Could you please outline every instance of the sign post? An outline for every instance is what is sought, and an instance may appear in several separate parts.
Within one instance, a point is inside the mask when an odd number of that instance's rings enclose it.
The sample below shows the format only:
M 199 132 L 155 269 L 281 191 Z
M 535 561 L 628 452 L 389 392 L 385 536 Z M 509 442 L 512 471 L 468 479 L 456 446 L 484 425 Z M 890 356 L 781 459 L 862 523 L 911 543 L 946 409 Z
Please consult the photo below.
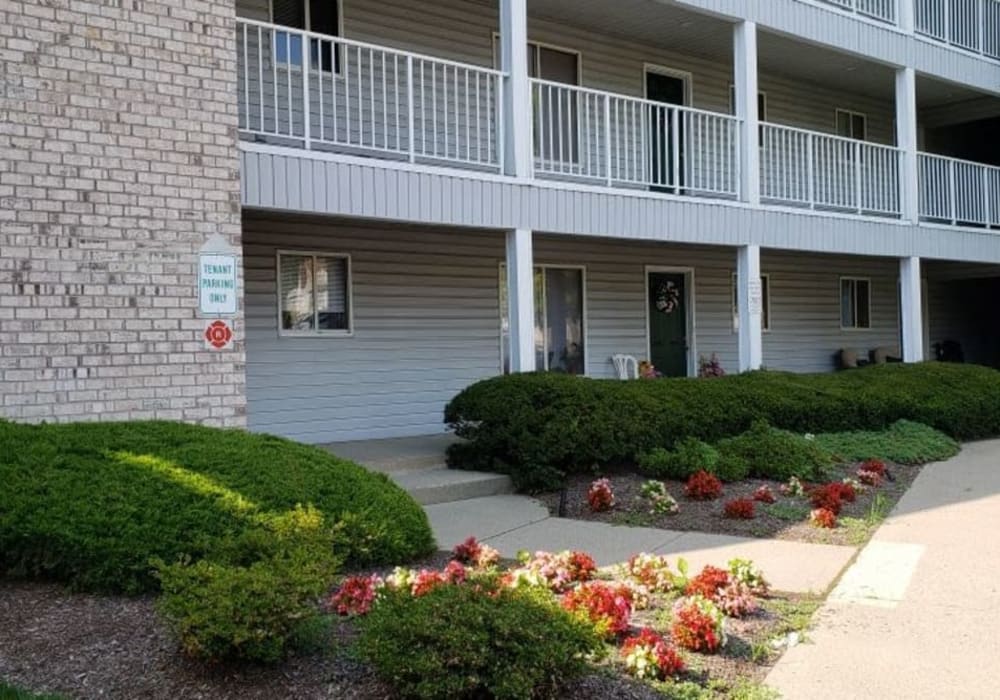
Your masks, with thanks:
M 238 307 L 238 266 L 236 251 L 219 234 L 213 234 L 199 250 L 198 277 L 199 315 L 210 318 L 203 333 L 206 348 L 214 350 L 229 349 L 232 345 L 234 335 L 232 324 L 222 317 L 236 315 Z

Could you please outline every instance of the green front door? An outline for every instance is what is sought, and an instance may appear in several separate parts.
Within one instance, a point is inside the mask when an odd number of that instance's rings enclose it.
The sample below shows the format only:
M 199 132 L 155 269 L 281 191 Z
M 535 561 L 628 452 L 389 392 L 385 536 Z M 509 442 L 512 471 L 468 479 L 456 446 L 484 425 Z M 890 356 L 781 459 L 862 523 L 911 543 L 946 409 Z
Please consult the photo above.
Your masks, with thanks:
M 684 273 L 650 272 L 648 276 L 647 301 L 648 305 L 650 348 L 650 360 L 656 369 L 665 376 L 688 376 L 687 301 L 686 278 Z

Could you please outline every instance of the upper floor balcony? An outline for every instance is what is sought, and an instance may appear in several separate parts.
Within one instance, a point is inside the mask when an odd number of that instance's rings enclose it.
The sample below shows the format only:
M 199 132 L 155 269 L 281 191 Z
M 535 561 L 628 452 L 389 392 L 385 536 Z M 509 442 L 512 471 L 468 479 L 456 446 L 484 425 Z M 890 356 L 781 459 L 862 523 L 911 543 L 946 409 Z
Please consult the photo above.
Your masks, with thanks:
M 1000 0 L 817 0 L 823 3 L 866 19 L 887 23 L 906 31 L 913 31 L 917 36 L 1000 61 Z
M 530 178 L 582 188 L 610 188 L 663 196 L 746 201 L 748 176 L 762 206 L 808 209 L 823 213 L 891 219 L 904 218 L 908 172 L 914 174 L 921 221 L 951 226 L 1000 227 L 1000 167 L 954 157 L 958 152 L 922 152 L 908 171 L 905 151 L 894 143 L 891 69 L 861 65 L 869 94 L 890 85 L 887 101 L 864 97 L 868 113 L 855 108 L 831 109 L 828 130 L 819 129 L 807 93 L 795 94 L 786 77 L 762 80 L 754 158 L 748 163 L 742 119 L 734 115 L 735 88 L 713 75 L 731 109 L 724 112 L 715 104 L 691 105 L 692 74 L 642 61 L 642 95 L 583 86 L 580 54 L 556 43 L 529 42 Z M 510 85 L 507 73 L 490 66 L 251 19 L 240 18 L 237 24 L 239 126 L 242 139 L 325 153 L 368 157 L 420 166 L 436 166 L 506 176 L 512 127 L 503 107 Z M 789 39 L 775 36 L 762 64 L 775 67 L 789 54 Z M 945 95 L 958 103 L 968 95 L 928 83 L 928 108 L 941 107 Z M 857 11 L 896 7 L 895 0 L 843 0 Z M 833 59 L 825 53 L 806 58 L 811 49 L 802 47 L 803 60 L 827 67 Z M 721 61 L 718 67 L 706 65 L 704 72 L 732 70 Z

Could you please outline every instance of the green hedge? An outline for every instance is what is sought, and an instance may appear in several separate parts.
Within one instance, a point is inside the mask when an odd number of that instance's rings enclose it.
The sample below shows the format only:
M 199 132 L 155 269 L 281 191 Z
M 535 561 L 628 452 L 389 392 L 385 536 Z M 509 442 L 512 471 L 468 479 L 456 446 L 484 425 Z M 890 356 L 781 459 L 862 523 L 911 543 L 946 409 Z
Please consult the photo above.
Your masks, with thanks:
M 350 564 L 393 563 L 420 556 L 434 548 L 433 538 L 424 511 L 390 480 L 316 448 L 271 436 L 165 422 L 93 423 L 29 426 L 0 421 L 0 574 L 57 579 L 87 590 L 135 592 L 157 589 L 150 562 L 155 557 L 169 563 L 184 554 L 195 560 L 205 558 L 234 561 L 233 551 L 294 517 L 298 505 L 312 506 L 333 530 L 335 551 Z
M 510 699 L 563 697 L 559 686 L 588 670 L 587 656 L 600 651 L 601 644 L 590 624 L 562 609 L 548 591 L 521 589 L 480 590 L 480 585 L 440 586 L 416 599 L 407 592 L 387 592 L 360 622 L 359 651 L 403 697 L 427 699 L 478 698 Z
M 914 365 L 892 364 L 842 372 L 809 375 L 763 371 L 712 379 L 596 380 L 555 373 L 520 374 L 494 378 L 470 386 L 451 401 L 445 411 L 445 421 L 468 442 L 452 448 L 448 462 L 455 467 L 509 472 L 521 490 L 536 490 L 558 486 L 568 472 L 590 469 L 594 464 L 633 461 L 656 446 L 669 448 L 685 436 L 713 442 L 745 432 L 755 420 L 765 420 L 773 426 L 801 433 L 882 429 L 901 419 L 924 423 L 960 440 L 1000 436 L 1000 372 L 980 366 L 936 363 Z

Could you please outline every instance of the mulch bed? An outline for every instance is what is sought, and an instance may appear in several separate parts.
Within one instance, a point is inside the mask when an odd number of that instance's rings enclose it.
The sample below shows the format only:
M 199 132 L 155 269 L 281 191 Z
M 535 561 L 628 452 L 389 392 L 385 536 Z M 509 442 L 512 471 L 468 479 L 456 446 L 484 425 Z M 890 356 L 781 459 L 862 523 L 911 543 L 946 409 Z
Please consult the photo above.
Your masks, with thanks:
M 295 656 L 274 667 L 241 664 L 208 665 L 186 659 L 155 611 L 155 601 L 152 595 L 132 598 L 73 593 L 58 584 L 0 581 L 0 680 L 37 692 L 55 693 L 68 698 L 153 699 L 307 698 L 376 699 L 396 697 L 391 688 L 380 681 L 371 668 L 352 657 L 350 646 L 357 634 L 352 620 L 338 618 L 317 652 Z M 744 620 L 727 619 L 729 643 L 718 655 L 685 654 L 689 668 L 684 679 L 704 683 L 708 678 L 725 683 L 747 680 L 761 681 L 781 652 L 768 646 L 769 639 L 784 633 L 787 621 L 778 605 L 796 605 L 806 599 L 787 596 L 768 600 L 757 614 Z M 564 696 L 590 700 L 650 700 L 664 697 L 653 687 L 623 675 L 615 668 L 607 665 L 567 686 Z M 636 613 L 634 623 L 667 631 L 671 599 L 665 599 L 650 609 Z M 416 566 L 438 567 L 450 557 L 439 552 Z M 752 658 L 754 645 L 769 650 L 764 657 Z
M 838 526 L 834 529 L 816 528 L 809 523 L 810 504 L 808 498 L 785 496 L 780 493 L 782 482 L 753 479 L 723 485 L 722 495 L 717 500 L 695 501 L 684 497 L 684 483 L 666 480 L 667 490 L 679 502 L 680 512 L 672 515 L 650 515 L 648 502 L 640 496 L 640 488 L 649 478 L 631 471 L 613 470 L 603 474 L 610 479 L 617 504 L 608 512 L 596 513 L 589 508 L 586 495 L 594 476 L 572 475 L 567 484 L 563 517 L 625 525 L 651 527 L 681 531 L 696 531 L 720 534 L 855 546 L 867 541 L 874 528 Z M 876 490 L 867 486 L 854 503 L 845 503 L 839 517 L 865 519 L 870 513 L 877 493 L 883 497 L 883 515 L 888 513 L 920 472 L 921 467 L 889 464 L 888 468 L 895 481 L 885 481 Z M 754 518 L 749 520 L 726 518 L 723 513 L 723 503 L 734 498 L 749 497 L 762 485 L 768 485 L 776 498 L 774 506 L 756 505 Z M 830 481 L 855 476 L 859 464 L 842 464 L 830 469 Z M 553 492 L 538 496 L 554 516 L 558 515 L 562 492 Z
M 156 613 L 154 597 L 124 598 L 71 593 L 57 584 L 0 582 L 0 680 L 36 692 L 55 693 L 68 698 L 199 700 L 306 698 L 348 700 L 395 698 L 394 691 L 378 679 L 370 667 L 352 658 L 348 643 L 356 636 L 352 622 L 336 621 L 328 650 L 290 658 L 274 667 L 239 664 L 207 665 L 186 659 L 179 653 L 177 644 Z M 567 697 L 595 700 L 610 698 L 645 700 L 663 697 L 647 685 L 619 676 L 596 673 L 574 682 L 567 690 Z M 448 560 L 446 554 L 435 559 Z M 420 563 L 432 567 L 433 561 Z

